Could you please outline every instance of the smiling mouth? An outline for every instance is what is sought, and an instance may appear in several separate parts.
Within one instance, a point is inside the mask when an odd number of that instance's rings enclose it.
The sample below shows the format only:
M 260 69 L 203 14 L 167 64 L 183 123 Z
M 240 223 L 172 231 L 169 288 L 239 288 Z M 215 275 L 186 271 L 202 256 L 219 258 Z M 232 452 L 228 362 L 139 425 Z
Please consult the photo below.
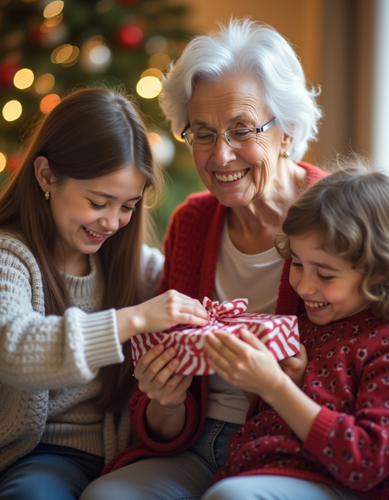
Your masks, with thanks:
M 215 172 L 214 173 L 215 176 L 217 180 L 222 182 L 226 182 L 226 183 L 235 181 L 245 176 L 249 169 L 244 169 L 246 170 L 242 170 L 239 172 L 232 174 L 224 175 L 226 174 L 219 174 Z
M 329 305 L 329 302 L 312 302 L 304 301 L 305 305 L 311 309 L 315 309 L 323 307 Z
M 94 237 L 103 239 L 104 238 L 108 235 L 103 235 L 99 233 L 97 233 L 83 226 L 83 227 L 86 232 Z

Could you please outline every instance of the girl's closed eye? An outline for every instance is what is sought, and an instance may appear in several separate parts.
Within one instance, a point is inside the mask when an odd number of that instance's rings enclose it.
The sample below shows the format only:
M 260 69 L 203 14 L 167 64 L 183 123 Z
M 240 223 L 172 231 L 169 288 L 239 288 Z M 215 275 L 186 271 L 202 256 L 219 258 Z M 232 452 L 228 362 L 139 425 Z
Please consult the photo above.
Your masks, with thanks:
M 98 204 L 94 202 L 91 200 L 89 200 L 89 202 L 92 207 L 93 208 L 97 210 L 100 210 L 105 208 L 106 206 L 106 204 Z
M 329 276 L 323 275 L 318 271 L 317 270 L 317 275 L 321 281 L 322 280 L 324 282 L 329 282 L 334 279 L 334 276 L 330 275 Z
M 89 200 L 89 202 L 92 207 L 93 208 L 97 210 L 101 210 L 107 207 L 107 204 L 100 204 L 96 203 L 91 200 Z M 124 206 L 121 208 L 125 211 L 131 212 L 135 212 L 136 208 L 136 206 Z
M 292 261 L 291 266 L 298 268 L 302 268 L 302 264 L 298 262 Z
M 136 211 L 136 207 L 135 205 L 133 206 L 123 206 L 122 208 L 126 211 L 130 211 L 134 212 Z

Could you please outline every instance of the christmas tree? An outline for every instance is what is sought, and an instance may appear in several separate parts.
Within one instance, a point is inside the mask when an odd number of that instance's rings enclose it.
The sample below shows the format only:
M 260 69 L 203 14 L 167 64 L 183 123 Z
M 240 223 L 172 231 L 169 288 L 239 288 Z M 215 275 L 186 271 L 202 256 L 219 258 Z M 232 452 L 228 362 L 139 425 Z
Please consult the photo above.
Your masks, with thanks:
M 33 117 L 40 113 L 49 113 L 69 89 L 85 84 L 124 85 L 128 91 L 134 94 L 150 131 L 150 139 L 156 159 L 167 166 L 170 179 L 167 195 L 157 214 L 157 222 L 162 236 L 171 211 L 188 193 L 201 188 L 185 146 L 172 138 L 156 101 L 160 90 L 162 73 L 173 59 L 179 55 L 192 35 L 184 26 L 185 17 L 189 14 L 187 6 L 171 6 L 163 0 L 0 0 L 0 182 L 17 166 L 23 132 L 29 128 Z

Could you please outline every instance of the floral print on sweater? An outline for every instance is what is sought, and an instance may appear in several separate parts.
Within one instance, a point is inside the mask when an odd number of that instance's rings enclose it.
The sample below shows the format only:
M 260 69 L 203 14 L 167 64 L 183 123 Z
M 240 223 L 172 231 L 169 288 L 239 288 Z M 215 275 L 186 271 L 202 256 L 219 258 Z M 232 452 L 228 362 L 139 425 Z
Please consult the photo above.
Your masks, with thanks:
M 300 440 L 272 408 L 261 401 L 251 411 L 246 422 L 231 439 L 227 463 L 217 474 L 217 479 L 238 475 L 265 474 L 285 475 L 332 484 L 371 499 L 389 498 L 389 322 L 383 322 L 372 315 L 371 311 L 364 311 L 352 317 L 319 327 L 308 320 L 306 313 L 299 317 L 299 326 L 301 341 L 305 346 L 309 361 L 304 378 L 303 391 L 322 407 L 304 443 Z

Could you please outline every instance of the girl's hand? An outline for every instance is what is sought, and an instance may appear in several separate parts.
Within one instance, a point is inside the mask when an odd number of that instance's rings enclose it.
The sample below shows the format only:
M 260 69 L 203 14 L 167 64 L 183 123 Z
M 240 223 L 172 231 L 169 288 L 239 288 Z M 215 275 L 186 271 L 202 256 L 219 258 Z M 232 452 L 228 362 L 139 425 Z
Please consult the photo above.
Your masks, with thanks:
M 300 344 L 300 350 L 298 354 L 294 356 L 284 359 L 279 362 L 280 365 L 284 371 L 293 381 L 301 389 L 303 385 L 303 380 L 306 368 L 308 364 L 308 359 L 307 355 L 306 350 L 303 344 Z
M 139 389 L 147 395 L 149 399 L 156 401 L 163 407 L 174 409 L 182 404 L 185 400 L 186 396 L 186 392 L 190 385 L 193 377 L 175 374 L 179 361 L 176 357 L 176 352 L 174 348 L 169 348 L 166 350 L 163 344 L 158 344 L 144 354 L 140 359 L 133 373 L 138 381 Z
M 282 370 L 274 356 L 259 339 L 245 328 L 239 329 L 239 338 L 228 333 L 218 332 L 214 334 L 207 335 L 205 350 L 210 365 L 216 372 L 220 376 L 233 386 L 238 387 L 247 392 L 257 394 L 266 400 L 266 395 L 271 393 L 282 384 L 286 375 Z
M 141 304 L 134 306 L 121 309 L 116 312 L 118 329 L 120 341 L 123 343 L 133 336 L 140 333 L 161 331 L 170 328 L 179 324 L 190 324 L 200 326 L 204 326 L 208 323 L 209 319 L 208 313 L 198 300 L 189 297 L 174 290 L 168 290 L 168 291 Z

